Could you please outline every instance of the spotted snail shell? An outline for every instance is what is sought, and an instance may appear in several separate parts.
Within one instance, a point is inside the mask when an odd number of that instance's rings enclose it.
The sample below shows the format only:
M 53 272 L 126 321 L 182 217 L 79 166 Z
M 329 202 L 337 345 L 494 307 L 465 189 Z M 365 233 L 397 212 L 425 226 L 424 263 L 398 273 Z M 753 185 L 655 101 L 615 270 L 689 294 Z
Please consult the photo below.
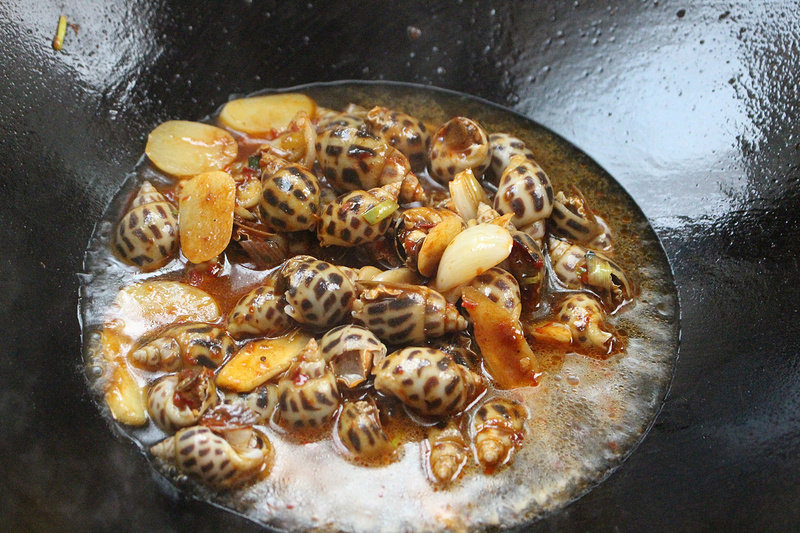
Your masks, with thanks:
M 472 417 L 470 427 L 476 460 L 486 468 L 494 468 L 502 465 L 510 461 L 515 450 L 523 438 L 525 432 L 524 423 L 528 415 L 523 405 L 518 402 L 501 398 L 497 398 L 487 401 L 476 410 Z
M 374 365 L 378 365 L 386 357 L 387 349 L 369 329 L 355 325 L 343 325 L 328 331 L 319 341 L 320 352 L 329 363 L 338 381 L 350 388 L 354 387 L 365 381 Z
M 195 367 L 176 374 L 167 375 L 159 379 L 150 389 L 147 396 L 147 410 L 152 420 L 163 430 L 172 432 L 180 428 L 196 424 L 204 412 L 217 403 L 218 399 L 212 372 L 208 369 Z
M 579 293 L 572 293 L 564 299 L 556 315 L 559 321 L 567 325 L 570 329 L 572 336 L 572 342 L 581 346 L 581 347 L 600 354 L 607 354 L 610 350 L 614 335 L 609 331 L 609 327 L 606 322 L 606 314 L 601 304 L 593 297 L 587 294 Z
M 423 122 L 403 112 L 377 106 L 369 110 L 366 116 L 366 123 L 371 133 L 377 136 L 391 146 L 395 147 L 408 158 L 412 171 L 417 172 L 424 170 L 427 162 L 427 153 L 430 146 L 430 133 Z
M 281 421 L 294 428 L 312 428 L 321 426 L 330 419 L 338 407 L 339 399 L 335 376 L 320 353 L 317 342 L 312 338 L 278 383 L 278 398 Z
M 382 362 L 375 374 L 374 386 L 376 390 L 384 394 L 395 397 L 408 407 L 421 414 L 432 416 L 452 415 L 464 410 L 484 387 L 482 378 L 465 367 L 456 363 L 446 354 L 438 349 L 423 347 L 407 347 L 391 354 Z
M 223 403 L 248 409 L 256 415 L 255 424 L 259 424 L 264 425 L 268 424 L 278 404 L 277 385 L 272 383 L 258 387 L 258 388 L 246 394 L 241 394 L 226 392 L 223 401 Z
M 393 202 L 397 199 L 397 195 L 383 188 L 373 188 L 368 191 L 358 190 L 343 194 L 324 208 L 317 226 L 317 235 L 322 246 L 330 246 L 334 245 L 352 247 L 374 241 L 382 237 L 391 226 L 393 218 L 388 216 L 373 224 L 367 221 L 363 215 L 382 202 L 389 201 Z
M 377 407 L 370 401 L 358 401 L 345 403 L 339 416 L 336 429 L 340 441 L 352 456 L 359 459 L 373 459 L 391 454 L 394 450 L 381 424 Z
M 349 278 L 333 264 L 307 256 L 296 256 L 285 263 L 283 273 L 287 289 L 285 293 L 286 306 L 284 311 L 297 322 L 326 329 L 337 325 L 349 316 L 355 297 L 355 288 Z
M 412 173 L 408 159 L 397 149 L 388 145 L 377 137 L 363 130 L 350 128 L 327 130 L 319 136 L 316 147 L 318 161 L 325 177 L 330 184 L 339 191 L 367 190 L 393 183 L 401 183 L 400 200 L 404 202 L 422 201 L 426 198 L 416 176 Z
M 445 185 L 459 173 L 467 169 L 471 169 L 476 177 L 480 178 L 490 163 L 488 135 L 481 125 L 467 117 L 455 117 L 440 127 L 433 136 L 429 153 L 429 169 L 433 178 Z
M 506 133 L 494 133 L 489 136 L 490 152 L 490 156 L 491 162 L 487 174 L 494 178 L 494 182 L 497 183 L 504 171 L 509 165 L 511 158 L 517 155 L 521 155 L 530 160 L 534 161 L 534 156 L 531 150 L 527 147 L 523 141 L 518 138 Z
M 548 247 L 552 268 L 559 280 L 568 288 L 583 289 L 588 289 L 600 296 L 606 306 L 613 312 L 633 297 L 636 290 L 636 286 L 623 269 L 609 258 L 598 252 L 551 237 L 548 242 Z
M 455 423 L 451 421 L 443 428 L 433 428 L 427 436 L 427 445 L 429 449 L 428 456 L 427 469 L 429 476 L 434 483 L 444 485 L 452 482 L 458 477 L 468 459 L 468 447 L 462 434 Z
M 295 321 L 284 312 L 285 307 L 283 279 L 277 269 L 263 280 L 261 285 L 255 288 L 241 298 L 229 313 L 228 318 L 228 331 L 235 338 L 239 339 L 248 335 L 262 335 L 270 337 L 280 335 L 295 325 Z
M 266 435 L 253 429 L 246 446 L 233 447 L 226 439 L 204 426 L 194 426 L 180 430 L 174 435 L 150 448 L 153 455 L 173 464 L 182 472 L 193 477 L 210 486 L 223 489 L 236 487 L 254 479 L 266 469 L 272 456 L 272 447 Z
M 448 333 L 466 329 L 467 321 L 452 304 L 448 303 L 440 293 L 425 286 L 390 283 L 358 281 L 360 295 L 353 305 L 353 319 L 358 323 L 363 325 L 388 344 L 404 344 L 424 341 L 430 338 L 439 337 Z
M 235 350 L 235 345 L 233 340 L 223 328 L 205 323 L 190 323 L 170 327 L 161 333 L 154 339 L 132 351 L 130 357 L 134 363 L 150 370 L 157 370 L 174 371 L 186 365 L 201 365 L 212 368 L 218 366 L 232 355 Z
M 330 131 L 347 128 L 358 129 L 366 129 L 365 120 L 365 113 L 349 113 L 332 111 L 322 115 L 317 125 L 317 131 L 318 135 L 322 135 L 326 131 Z
M 145 272 L 153 271 L 167 264 L 176 255 L 179 245 L 178 220 L 173 206 L 148 182 L 144 182 L 139 190 L 130 207 L 121 219 L 113 233 L 112 246 L 119 258 L 129 265 L 135 265 Z
M 315 147 L 317 135 L 316 130 L 311 120 L 305 111 L 300 111 L 295 117 L 284 132 L 261 147 L 261 151 L 272 154 L 290 163 L 298 163 L 306 168 L 312 168 L 316 157 Z
M 494 208 L 501 214 L 513 213 L 512 222 L 518 229 L 550 216 L 552 210 L 554 195 L 550 179 L 537 163 L 520 155 L 511 158 L 510 163 L 501 176 L 497 192 L 494 199 Z
M 576 244 L 584 245 L 594 249 L 605 249 L 606 246 L 610 247 L 611 239 L 610 232 L 604 236 L 608 227 L 590 208 L 584 196 L 578 188 L 573 186 L 572 194 L 568 196 L 561 191 L 556 194 L 551 215 L 548 221 L 548 229 L 555 235 Z M 592 244 L 602 243 L 599 247 Z
M 296 231 L 309 229 L 316 225 L 320 202 L 320 188 L 316 176 L 301 165 L 292 164 L 284 167 L 273 174 L 265 173 L 262 177 L 262 194 L 260 204 L 263 221 L 269 226 L 278 231 Z
M 519 319 L 522 306 L 519 286 L 515 278 L 509 272 L 497 267 L 493 267 L 474 278 L 468 285 L 477 289 L 490 300 L 509 311 L 515 319 Z

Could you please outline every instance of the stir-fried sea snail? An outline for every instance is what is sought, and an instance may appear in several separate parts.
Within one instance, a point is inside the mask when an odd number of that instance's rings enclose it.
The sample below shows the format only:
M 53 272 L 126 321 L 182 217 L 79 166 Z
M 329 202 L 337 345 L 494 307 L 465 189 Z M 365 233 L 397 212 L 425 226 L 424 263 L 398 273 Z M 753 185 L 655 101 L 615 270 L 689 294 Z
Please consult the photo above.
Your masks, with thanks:
M 316 147 L 319 164 L 325 177 L 332 186 L 341 192 L 356 190 L 367 190 L 393 183 L 401 183 L 400 198 L 403 202 L 421 201 L 425 200 L 425 194 L 416 177 L 411 171 L 408 159 L 397 149 L 392 147 L 373 135 L 363 130 L 351 128 L 327 130 L 319 136 Z
M 212 373 L 208 368 L 194 367 L 175 374 L 166 375 L 157 381 L 150 389 L 147 396 L 147 410 L 151 418 L 161 429 L 171 432 L 183 427 L 191 426 L 197 422 L 205 411 L 217 403 L 218 399 Z
M 320 188 L 316 176 L 301 165 L 293 164 L 284 167 L 274 173 L 263 172 L 262 181 L 262 194 L 260 205 L 264 223 L 278 231 L 296 231 L 309 229 L 315 226 L 317 222 L 320 200 Z
M 390 442 L 381 424 L 378 410 L 372 401 L 361 400 L 344 404 L 338 419 L 336 430 L 340 441 L 354 458 L 361 459 L 374 459 L 391 454 L 395 449 Z
M 264 279 L 261 284 L 242 297 L 232 309 L 228 316 L 228 330 L 232 336 L 238 339 L 248 335 L 254 335 L 277 336 L 294 326 L 296 322 L 284 312 L 285 305 L 283 279 L 278 271 L 274 271 Z
M 466 329 L 467 321 L 452 304 L 448 303 L 440 293 L 425 286 L 390 283 L 359 281 L 357 285 L 360 291 L 359 298 L 354 302 L 352 316 L 356 322 L 363 325 L 384 341 L 391 344 L 404 344 L 418 342 Z
M 229 393 L 225 393 L 223 403 L 248 409 L 256 415 L 255 423 L 264 425 L 268 424 L 278 404 L 277 384 L 267 384 L 259 387 L 253 391 L 243 394 Z
M 528 415 L 523 405 L 518 402 L 500 398 L 488 400 L 476 410 L 472 416 L 470 429 L 477 461 L 489 470 L 509 462 L 514 452 L 525 435 L 524 423 Z
M 431 416 L 453 415 L 465 409 L 485 387 L 482 378 L 464 366 L 458 364 L 442 351 L 433 348 L 419 347 L 409 347 L 394 352 L 383 361 L 375 373 L 374 387 L 377 391 L 395 397 L 419 414 Z
M 366 380 L 373 366 L 377 366 L 386 357 L 387 349 L 369 329 L 355 325 L 343 325 L 329 331 L 319 341 L 320 352 L 329 363 L 338 381 L 349 388 L 353 388 Z
M 527 147 L 523 141 L 518 138 L 506 133 L 494 133 L 489 136 L 490 152 L 490 165 L 487 174 L 494 178 L 494 182 L 497 183 L 505 170 L 509 165 L 511 158 L 515 156 L 520 155 L 532 161 L 534 160 L 534 156 L 531 150 Z
M 339 399 L 335 376 L 320 353 L 317 342 L 312 338 L 278 383 L 278 399 L 281 420 L 293 428 L 313 428 L 321 426 L 330 419 L 338 407 Z
M 390 189 L 378 187 L 367 191 L 357 190 L 343 194 L 327 205 L 322 212 L 317 227 L 317 234 L 322 246 L 338 245 L 347 247 L 351 247 L 374 241 L 382 237 L 390 228 L 392 221 L 392 215 L 397 209 L 397 194 Z
M 251 480 L 262 474 L 269 465 L 272 454 L 272 447 L 266 435 L 254 429 L 250 429 L 250 435 L 245 444 L 234 446 L 226 439 L 205 426 L 193 426 L 181 430 L 151 448 L 151 454 L 175 465 L 180 471 L 195 478 L 208 485 L 223 489 L 235 487 Z
M 562 303 L 556 315 L 559 321 L 569 326 L 572 336 L 572 342 L 591 352 L 603 355 L 607 354 L 611 351 L 614 340 L 614 336 L 606 322 L 606 315 L 601 304 L 593 297 L 587 294 L 579 293 L 567 296 Z
M 544 257 L 540 247 L 531 236 L 523 232 L 517 230 L 510 233 L 513 241 L 511 252 L 508 257 L 500 266 L 509 272 L 517 281 L 520 289 L 523 306 L 526 310 L 531 311 L 537 307 L 540 301 L 541 293 L 546 277 Z
M 174 257 L 178 250 L 179 242 L 178 220 L 175 208 L 148 182 L 144 182 L 128 209 L 119 222 L 112 236 L 112 247 L 124 262 L 138 267 L 145 273 L 162 267 Z
M 468 447 L 462 434 L 457 425 L 451 421 L 442 428 L 432 428 L 427 436 L 428 454 L 427 468 L 429 476 L 434 483 L 445 485 L 455 480 L 461 472 L 468 459 Z
M 417 172 L 424 170 L 427 162 L 427 155 L 430 145 L 430 133 L 423 122 L 403 112 L 377 106 L 368 111 L 365 121 L 370 132 L 382 139 L 386 143 L 396 148 L 408 158 L 412 171 Z
M 366 126 L 365 120 L 366 116 L 366 109 L 357 106 L 341 112 L 329 109 L 323 109 L 318 107 L 317 112 L 319 118 L 316 127 L 318 135 L 322 135 L 325 131 L 349 128 L 365 130 Z
M 185 365 L 201 365 L 214 368 L 219 365 L 233 354 L 235 347 L 233 340 L 223 328 L 205 323 L 190 323 L 170 327 L 162 332 L 154 339 L 133 350 L 130 355 L 131 360 L 138 365 L 151 370 L 175 371 Z
M 521 311 L 522 305 L 519 286 L 515 278 L 508 272 L 498 267 L 494 267 L 475 277 L 468 285 L 475 288 L 486 296 L 493 302 L 508 310 L 515 319 L 519 319 Z
M 551 237 L 548 242 L 548 251 L 553 270 L 557 277 L 566 287 L 574 289 L 587 289 L 597 293 L 612 313 L 622 305 L 632 299 L 635 294 L 635 286 L 626 273 L 620 266 L 602 254 L 575 244 Z
M 517 228 L 521 228 L 550 216 L 553 206 L 554 194 L 549 178 L 540 166 L 535 162 L 522 155 L 517 155 L 512 157 L 501 177 L 497 192 L 494 199 L 494 208 L 501 214 L 513 213 L 512 222 Z
M 316 156 L 315 146 L 317 135 L 316 130 L 306 111 L 300 111 L 288 126 L 285 131 L 261 147 L 261 151 L 274 155 L 290 163 L 297 163 L 308 169 L 313 167 Z
M 334 265 L 325 261 L 321 261 L 309 256 L 297 256 L 286 262 L 282 271 L 286 284 L 285 298 L 287 303 L 285 309 L 286 313 L 298 322 L 312 326 L 328 328 L 339 324 L 347 317 L 352 308 L 355 297 L 355 288 L 347 275 Z
M 460 172 L 467 169 L 471 169 L 476 177 L 480 177 L 490 163 L 488 135 L 481 125 L 471 119 L 459 116 L 450 120 L 443 125 L 433 134 L 429 154 L 429 168 L 432 177 L 441 183 L 445 184 L 454 178 Z

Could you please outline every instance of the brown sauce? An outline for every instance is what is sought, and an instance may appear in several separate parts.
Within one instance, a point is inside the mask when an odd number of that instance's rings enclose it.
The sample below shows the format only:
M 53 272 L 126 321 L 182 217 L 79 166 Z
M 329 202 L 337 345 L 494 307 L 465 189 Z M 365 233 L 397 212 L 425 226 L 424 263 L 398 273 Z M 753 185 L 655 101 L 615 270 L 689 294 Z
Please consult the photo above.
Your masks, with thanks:
M 458 114 L 478 120 L 489 132 L 509 132 L 526 142 L 559 191 L 575 183 L 614 230 L 614 260 L 631 272 L 640 289 L 635 303 L 608 319 L 615 333 L 614 347 L 605 353 L 596 354 L 575 348 L 537 342 L 530 335 L 531 327 L 553 319 L 557 300 L 570 291 L 548 282 L 541 307 L 525 315 L 522 326 L 535 352 L 538 366 L 538 384 L 503 391 L 494 386 L 487 370 L 478 362 L 475 370 L 488 378 L 488 387 L 460 417 L 462 429 L 484 398 L 511 398 L 524 404 L 528 412 L 524 435 L 510 463 L 494 470 L 479 467 L 472 451 L 458 480 L 444 487 L 433 484 L 426 466 L 428 429 L 438 420 L 415 415 L 395 399 L 374 393 L 369 384 L 341 393 L 352 401 L 370 396 L 376 400 L 385 432 L 397 451 L 389 460 L 359 461 L 346 457 L 330 426 L 311 432 L 293 432 L 276 423 L 262 427 L 274 448 L 274 463 L 268 473 L 256 482 L 228 491 L 211 490 L 163 463 L 155 462 L 183 491 L 229 508 L 263 524 L 286 529 L 352 530 L 356 531 L 467 530 L 516 526 L 569 503 L 601 480 L 633 450 L 651 424 L 667 390 L 677 351 L 678 325 L 677 300 L 669 266 L 647 220 L 623 190 L 590 159 L 554 134 L 519 116 L 474 99 L 423 88 L 389 85 L 333 84 L 300 89 L 328 108 L 340 109 L 350 102 L 400 109 L 431 124 L 439 124 Z M 106 217 L 100 222 L 87 252 L 81 302 L 87 374 L 103 408 L 102 388 L 109 371 L 103 360 L 99 334 L 108 310 L 119 288 L 144 279 L 173 279 L 201 289 L 215 298 L 224 318 L 240 297 L 261 283 L 269 271 L 249 268 L 240 249 L 230 251 L 224 263 L 187 267 L 178 259 L 152 274 L 142 274 L 120 262 L 109 250 L 110 233 L 131 195 L 146 178 L 170 200 L 176 200 L 175 183 L 143 159 L 108 209 Z M 146 449 L 165 436 L 150 422 L 141 427 L 120 426 L 121 431 Z M 240 150 L 233 166 L 245 166 L 262 141 L 237 134 Z M 325 259 L 336 264 L 363 266 L 356 258 L 331 249 Z M 162 374 L 131 366 L 134 379 L 144 386 Z M 423 172 L 418 173 L 428 194 L 444 194 L 444 189 Z

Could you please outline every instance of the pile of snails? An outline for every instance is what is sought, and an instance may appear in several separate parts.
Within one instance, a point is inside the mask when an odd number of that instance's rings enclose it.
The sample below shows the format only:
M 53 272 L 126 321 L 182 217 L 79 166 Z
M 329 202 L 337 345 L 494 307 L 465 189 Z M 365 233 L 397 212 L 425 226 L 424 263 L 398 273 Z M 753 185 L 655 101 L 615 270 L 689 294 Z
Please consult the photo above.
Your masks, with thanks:
M 509 463 L 526 436 L 527 407 L 514 396 L 515 387 L 533 387 L 547 376 L 539 352 L 558 349 L 601 359 L 623 350 L 624 340 L 608 322 L 608 316 L 625 310 L 635 299 L 637 288 L 614 259 L 612 230 L 576 187 L 557 192 L 525 142 L 507 133 L 488 133 L 477 121 L 458 116 L 436 127 L 403 112 L 379 106 L 368 109 L 352 104 L 341 112 L 323 108 L 303 94 L 283 94 L 233 100 L 223 108 L 216 125 L 169 120 L 150 134 L 146 152 L 151 163 L 170 179 L 170 185 L 143 183 L 114 229 L 111 248 L 118 259 L 153 278 L 123 290 L 118 300 L 153 316 L 144 332 L 112 342 L 129 347 L 108 363 L 115 368 L 105 388 L 108 405 L 117 420 L 134 426 L 152 422 L 168 436 L 149 450 L 174 469 L 213 488 L 226 489 L 267 477 L 276 455 L 270 440 L 281 433 L 311 439 L 332 438 L 342 456 L 367 469 L 397 461 L 401 448 L 387 427 L 393 415 L 419 427 L 425 472 L 437 488 L 457 482 L 470 460 L 488 474 Z M 262 273 L 227 310 L 219 307 L 213 279 L 224 277 L 231 262 Z M 108 320 L 107 337 L 114 340 L 113 320 Z M 156 299 L 171 308 L 152 310 Z

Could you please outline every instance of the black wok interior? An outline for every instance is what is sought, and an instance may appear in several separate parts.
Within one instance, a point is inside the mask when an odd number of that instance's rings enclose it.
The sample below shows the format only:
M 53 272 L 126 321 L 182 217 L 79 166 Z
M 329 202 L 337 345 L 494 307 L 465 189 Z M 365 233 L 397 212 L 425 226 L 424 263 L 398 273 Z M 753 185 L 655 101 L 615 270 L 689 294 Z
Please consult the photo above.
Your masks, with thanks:
M 164 119 L 202 117 L 237 93 L 337 79 L 393 80 L 434 85 L 475 95 L 514 109 L 556 131 L 589 154 L 627 189 L 653 224 L 672 263 L 681 301 L 683 341 L 671 392 L 652 431 L 622 467 L 582 499 L 529 527 L 533 530 L 788 530 L 800 527 L 800 341 L 797 280 L 800 264 L 800 13 L 795 2 L 742 1 L 552 2 L 260 2 L 74 1 L 59 3 L 32 0 L 0 4 L 0 261 L 3 354 L 0 394 L 0 515 L 8 531 L 257 531 L 257 526 L 227 512 L 183 499 L 163 486 L 131 443 L 115 437 L 89 396 L 81 368 L 77 297 L 82 255 L 96 220 L 142 152 L 147 133 Z M 61 13 L 80 28 L 68 30 L 62 53 L 50 46 Z

